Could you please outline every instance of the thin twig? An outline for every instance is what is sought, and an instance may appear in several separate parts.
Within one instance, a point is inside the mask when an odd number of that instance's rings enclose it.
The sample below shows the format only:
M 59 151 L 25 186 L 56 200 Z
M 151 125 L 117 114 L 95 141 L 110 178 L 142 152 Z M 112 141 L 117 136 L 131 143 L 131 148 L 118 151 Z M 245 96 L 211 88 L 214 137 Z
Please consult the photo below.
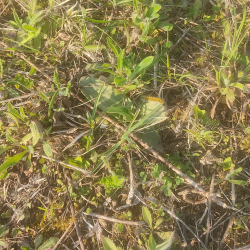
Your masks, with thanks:
M 106 216 L 94 213 L 91 213 L 81 212 L 85 215 L 96 217 L 96 218 L 105 220 L 115 223 L 119 223 L 135 226 L 141 226 L 145 224 L 145 222 L 143 221 L 138 221 L 140 222 L 134 221 L 130 221 L 122 220 Z
M 128 161 L 130 176 L 130 190 L 127 198 L 126 203 L 127 204 L 131 205 L 135 194 L 134 185 L 134 176 L 132 164 L 131 153 L 127 153 Z
M 208 206 L 207 221 L 207 231 L 208 231 L 206 235 L 205 241 L 205 245 L 208 246 L 209 232 L 211 228 L 211 224 L 210 219 L 211 219 L 210 217 L 211 213 L 211 209 L 212 201 L 210 197 L 208 200 Z M 213 194 L 214 190 L 214 176 L 213 174 L 210 187 L 210 192 L 209 190 L 210 195 Z
M 8 99 L 0 101 L 0 105 L 2 103 L 11 102 L 11 101 L 23 99 L 37 94 L 40 92 L 37 91 L 35 92 L 34 92 L 24 95 Z
M 16 52 L 16 55 L 23 59 L 25 61 L 33 67 L 45 77 L 50 81 L 53 82 L 53 80 L 50 76 L 45 73 L 35 65 L 31 62 L 22 54 Z
M 67 235 L 74 223 L 75 222 L 72 222 L 65 231 L 56 244 L 53 248 L 52 250 L 56 250 L 59 245 L 61 244 L 65 237 Z

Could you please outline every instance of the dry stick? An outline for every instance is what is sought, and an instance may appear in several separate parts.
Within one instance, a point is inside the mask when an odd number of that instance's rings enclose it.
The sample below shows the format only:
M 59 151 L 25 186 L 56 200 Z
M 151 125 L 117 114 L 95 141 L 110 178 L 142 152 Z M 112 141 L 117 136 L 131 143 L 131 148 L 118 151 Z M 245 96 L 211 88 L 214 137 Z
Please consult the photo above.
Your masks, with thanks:
M 53 248 L 52 250 L 56 250 L 59 245 L 61 244 L 65 237 L 67 235 L 74 223 L 73 221 L 68 227 L 61 237 Z
M 211 200 L 221 207 L 229 209 L 238 212 L 242 214 L 249 215 L 248 213 L 245 213 L 236 208 L 230 206 L 220 200 L 215 194 L 211 195 L 209 194 L 211 193 L 207 192 L 195 182 L 191 179 L 185 174 L 184 174 L 172 164 L 167 160 L 160 155 L 155 150 L 150 147 L 140 139 L 134 134 L 130 132 L 130 137 L 135 141 L 139 143 L 144 148 L 150 152 L 155 158 L 159 160 L 165 164 L 172 170 L 180 176 L 189 184 L 199 191 L 199 194 L 207 198 L 207 199 L 211 198 Z M 126 131 L 126 129 L 101 112 L 97 110 L 98 114 L 124 132 Z M 72 93 L 74 97 L 78 99 L 79 101 L 84 102 L 81 98 L 76 95 Z M 94 109 L 92 105 L 88 103 L 84 104 L 90 108 L 90 109 Z
M 130 176 L 130 190 L 127 198 L 126 203 L 127 204 L 131 205 L 135 194 L 134 185 L 134 176 L 132 164 L 131 153 L 127 153 L 128 161 Z
M 23 99 L 37 94 L 40 92 L 37 91 L 35 92 L 34 92 L 24 95 L 12 98 L 5 100 L 0 101 L 0 105 L 2 103 L 10 102 L 11 101 Z
M 141 226 L 145 224 L 145 222 L 143 221 L 127 221 L 114 218 L 98 214 L 94 213 L 91 213 L 81 212 L 85 215 L 96 217 L 96 218 L 105 220 L 115 223 L 119 223 L 135 226 Z
M 45 77 L 50 81 L 53 82 L 53 80 L 50 76 L 45 73 L 35 65 L 31 62 L 23 55 L 19 53 L 16 52 L 16 55 L 23 59 L 25 61 L 33 67 Z
M 210 218 L 211 212 L 211 208 L 212 202 L 210 197 L 208 200 L 208 205 L 207 220 L 207 231 L 208 231 L 206 235 L 205 242 L 206 247 L 208 245 L 209 233 L 209 232 L 211 228 Z M 214 191 L 214 176 L 213 174 L 212 178 L 209 193 L 210 191 L 210 196 Z
M 234 223 L 236 213 L 233 213 L 231 216 L 230 221 L 229 219 L 228 225 L 225 231 L 222 239 L 219 244 L 219 248 L 223 246 L 222 245 L 225 241 L 230 232 L 231 229 Z

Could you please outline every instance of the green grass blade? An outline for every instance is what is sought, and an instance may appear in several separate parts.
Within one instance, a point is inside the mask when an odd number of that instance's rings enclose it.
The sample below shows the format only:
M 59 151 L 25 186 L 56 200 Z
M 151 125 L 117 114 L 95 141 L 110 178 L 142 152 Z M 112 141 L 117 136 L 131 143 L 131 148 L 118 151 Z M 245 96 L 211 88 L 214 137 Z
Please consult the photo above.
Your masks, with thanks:
M 13 166 L 19 162 L 22 158 L 28 151 L 29 150 L 27 150 L 23 151 L 23 152 L 12 157 L 5 161 L 0 167 L 0 174 L 5 171 L 9 168 Z

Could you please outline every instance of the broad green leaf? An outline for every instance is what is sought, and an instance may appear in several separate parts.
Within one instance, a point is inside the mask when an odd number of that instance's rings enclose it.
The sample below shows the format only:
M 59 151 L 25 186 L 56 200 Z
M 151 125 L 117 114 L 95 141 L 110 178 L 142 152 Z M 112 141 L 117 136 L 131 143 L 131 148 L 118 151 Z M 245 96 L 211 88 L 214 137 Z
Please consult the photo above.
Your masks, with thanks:
M 13 166 L 19 162 L 22 158 L 28 151 L 29 150 L 27 150 L 23 151 L 23 152 L 12 157 L 5 161 L 0 167 L 0 174 L 5 171 L 9 168 Z
M 229 182 L 237 185 L 244 186 L 247 184 L 247 181 L 241 180 L 229 180 Z
M 150 45 L 154 45 L 158 42 L 157 41 L 154 37 L 149 36 L 143 37 L 145 36 L 139 36 L 139 40 L 146 43 Z
M 4 242 L 0 240 L 0 246 L 4 246 L 3 247 L 5 246 L 5 242 Z
M 143 217 L 146 222 L 147 222 L 151 229 L 152 227 L 152 219 L 150 211 L 145 207 L 143 207 L 142 210 Z
M 159 22 L 158 27 L 165 31 L 167 31 L 167 32 L 172 30 L 173 28 L 173 24 L 166 22 Z
M 30 124 L 30 126 L 32 137 L 32 145 L 35 146 L 39 140 L 41 136 L 39 132 L 39 130 L 35 122 L 32 121 Z
M 122 87 L 126 84 L 127 80 L 126 78 L 120 77 L 115 76 L 114 79 L 114 80 L 116 87 Z
M 123 103 L 125 103 L 125 106 L 130 107 L 133 105 L 131 100 L 124 94 L 120 91 L 111 86 L 107 85 L 105 85 L 97 107 L 106 112 L 107 112 L 111 106 L 117 107 L 118 106 L 123 106 Z M 97 98 L 99 92 L 102 87 L 104 82 L 98 79 L 96 79 L 92 77 L 84 77 L 80 79 L 79 87 L 80 86 L 82 92 L 86 97 L 86 98 L 90 100 L 94 103 L 96 98 Z
M 173 232 L 171 233 L 170 233 L 169 237 L 162 243 L 156 246 L 156 250 L 170 250 L 174 241 L 174 232 Z
M 150 234 L 148 246 L 149 246 L 149 250 L 156 250 L 156 243 L 152 234 Z
M 160 15 L 156 14 L 158 15 L 154 15 L 161 9 L 161 5 L 159 4 L 151 4 L 151 5 L 146 14 L 146 17 L 150 19 L 150 20 L 158 17 Z
M 34 240 L 34 244 L 36 249 L 40 246 L 43 240 L 43 233 L 42 235 L 41 233 L 37 235 Z
M 118 250 L 114 243 L 109 239 L 109 238 L 105 237 L 103 239 L 103 245 L 105 249 L 106 250 Z
M 130 81 L 138 74 L 143 70 L 147 68 L 149 66 L 150 66 L 154 59 L 154 57 L 152 56 L 148 56 L 150 57 L 147 57 L 141 61 L 139 65 L 135 68 L 134 72 L 129 76 L 129 79 Z
M 141 139 L 143 142 L 147 143 L 148 146 L 153 148 L 154 150 L 158 152 L 162 152 L 163 148 L 162 145 L 161 141 L 162 142 L 161 138 L 159 134 L 154 126 L 152 126 L 148 129 L 143 129 L 143 130 L 136 133 L 137 137 Z
M 118 107 L 111 106 L 108 111 L 108 113 L 112 114 L 113 113 L 121 115 L 128 121 L 131 121 L 133 117 L 133 115 L 129 108 L 122 106 L 116 106 Z
M 44 153 L 47 155 L 45 156 L 52 157 L 53 155 L 52 149 L 49 143 L 45 141 L 43 141 L 43 147 Z
M 106 48 L 105 45 L 86 45 L 88 46 L 84 46 L 84 50 L 92 52 L 99 51 Z
M 152 100 L 149 100 L 143 103 L 141 110 L 141 116 L 144 116 L 149 114 L 158 107 L 157 111 L 152 113 L 152 115 L 150 115 L 144 123 L 144 125 L 154 125 L 164 121 L 167 117 L 166 116 L 166 110 L 164 106 L 160 101 L 162 102 L 162 100 L 157 98 L 153 98 Z
M 47 250 L 49 248 L 53 247 L 57 242 L 58 238 L 56 237 L 52 237 L 50 238 L 37 249 L 40 250 Z

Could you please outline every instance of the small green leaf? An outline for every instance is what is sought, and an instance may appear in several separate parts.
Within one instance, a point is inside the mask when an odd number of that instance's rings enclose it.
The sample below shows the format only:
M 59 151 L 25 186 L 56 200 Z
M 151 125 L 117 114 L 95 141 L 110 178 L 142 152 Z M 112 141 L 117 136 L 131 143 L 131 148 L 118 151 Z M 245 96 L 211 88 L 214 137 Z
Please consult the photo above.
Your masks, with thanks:
M 232 171 L 226 175 L 225 179 L 227 180 L 233 176 L 234 176 L 241 172 L 242 170 L 242 169 L 240 166 L 239 168 Z
M 2 237 L 6 231 L 6 226 L 4 225 L 0 225 L 0 237 Z
M 233 90 L 229 89 L 226 95 L 226 98 L 231 102 L 233 102 L 235 100 L 235 96 Z
M 41 234 L 39 234 L 35 237 L 34 242 L 35 248 L 38 248 L 41 244 L 43 240 L 43 234 L 39 233 Z
M 26 143 L 28 141 L 32 138 L 32 133 L 30 133 L 26 135 L 21 139 L 20 144 Z
M 162 225 L 161 224 L 164 220 L 161 216 L 156 222 L 154 228 L 155 229 L 160 226 L 158 225 Z
M 122 74 L 123 66 L 124 51 L 125 50 L 121 50 L 121 52 L 119 54 L 117 62 L 118 60 L 118 69 L 120 74 Z
M 53 247 L 57 242 L 58 238 L 56 237 L 52 237 L 50 238 L 37 249 L 40 250 L 47 250 L 49 248 Z
M 159 22 L 158 27 L 165 31 L 167 31 L 167 32 L 172 30 L 173 28 L 173 24 L 166 22 Z
M 118 250 L 114 243 L 109 239 L 109 238 L 105 237 L 103 239 L 103 245 L 105 249 L 106 250 Z
M 231 86 L 242 90 L 245 91 L 246 91 L 246 89 L 245 85 L 238 82 L 234 83 L 232 83 Z
M 9 168 L 13 166 L 19 162 L 22 158 L 28 151 L 29 150 L 27 150 L 23 151 L 23 152 L 12 157 L 5 161 L 0 167 L 0 174 L 5 171 Z
M 53 106 L 55 100 L 60 90 L 59 88 L 54 94 L 52 97 L 52 98 L 49 105 L 48 111 L 48 115 L 50 118 L 51 114 L 51 110 Z
M 30 126 L 32 137 L 32 145 L 35 146 L 39 140 L 41 136 L 40 135 L 39 130 L 35 122 L 32 121 L 30 124 Z
M 20 27 L 18 28 L 22 28 L 22 24 L 21 21 L 18 16 L 16 12 L 14 10 L 14 13 L 13 13 L 16 24 Z
M 24 122 L 24 120 L 20 114 L 18 112 L 11 104 L 12 103 L 8 103 L 8 109 L 10 113 L 18 118 Z
M 122 87 L 126 84 L 127 80 L 126 78 L 120 77 L 115 76 L 114 79 L 114 80 L 116 87 Z
M 244 186 L 247 184 L 247 181 L 241 180 L 229 180 L 229 182 L 237 185 Z
M 152 56 L 148 56 L 150 57 L 147 57 L 141 61 L 139 65 L 135 68 L 134 72 L 129 76 L 129 79 L 130 81 L 138 74 L 143 70 L 149 66 L 150 66 L 154 59 L 154 57 Z
M 50 103 L 50 101 L 46 95 L 42 92 L 40 90 L 39 95 L 48 103 Z
M 44 153 L 47 155 L 45 156 L 52 157 L 53 155 L 52 149 L 49 143 L 45 141 L 43 143 L 43 147 Z
M 150 211 L 145 207 L 143 207 L 142 210 L 143 217 L 146 222 L 147 222 L 151 229 L 152 227 L 152 219 Z
M 36 31 L 36 28 L 33 27 L 29 25 L 25 24 L 23 24 L 22 27 L 25 31 L 31 32 Z
M 148 246 L 149 246 L 149 250 L 156 250 L 156 243 L 152 234 L 150 234 Z
M 61 85 L 59 80 L 58 71 L 56 68 L 54 72 L 53 79 L 54 83 L 57 85 L 58 89 L 59 89 Z

